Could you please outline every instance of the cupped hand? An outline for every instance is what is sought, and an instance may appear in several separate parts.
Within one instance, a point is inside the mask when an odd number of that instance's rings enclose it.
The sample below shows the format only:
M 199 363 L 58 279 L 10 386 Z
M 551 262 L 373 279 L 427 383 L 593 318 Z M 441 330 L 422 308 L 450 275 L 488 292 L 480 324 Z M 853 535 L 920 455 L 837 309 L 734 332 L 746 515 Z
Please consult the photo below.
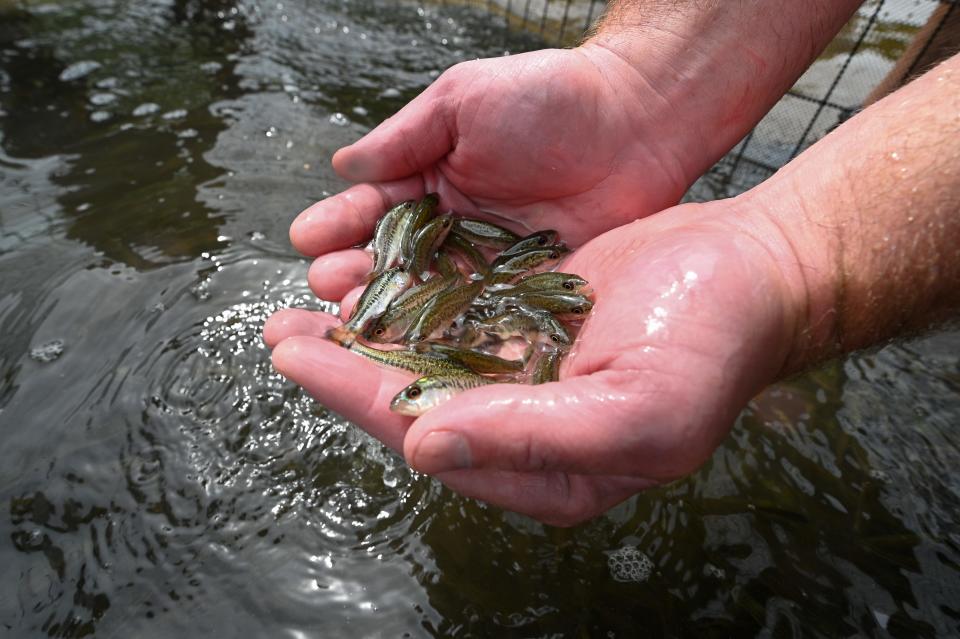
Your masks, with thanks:
M 553 524 L 570 525 L 597 515 L 644 488 L 685 476 L 706 461 L 726 434 L 739 411 L 754 394 L 777 377 L 786 362 L 799 316 L 796 296 L 788 286 L 769 233 L 755 226 L 762 217 L 739 215 L 737 199 L 702 205 L 683 205 L 599 236 L 573 253 L 560 268 L 587 278 L 595 292 L 595 304 L 560 372 L 560 381 L 541 385 L 498 384 L 470 390 L 415 420 L 389 412 L 390 399 L 414 378 L 402 371 L 383 368 L 321 337 L 336 318 L 300 310 L 282 311 L 269 320 L 264 331 L 277 369 L 325 404 L 403 454 L 413 468 L 435 476 L 458 492 Z
M 679 144 L 697 133 L 678 120 L 677 111 L 648 84 L 641 74 L 614 53 L 597 45 L 567 50 L 545 50 L 501 58 L 464 62 L 446 71 L 417 98 L 356 143 L 336 152 L 332 165 L 342 177 L 360 184 L 309 207 L 291 226 L 291 241 L 300 252 L 315 257 L 345 250 L 368 240 L 376 219 L 392 204 L 436 191 L 441 197 L 441 209 L 498 221 L 521 233 L 553 227 L 569 245 L 577 246 L 610 229 L 675 204 L 705 166 L 704 158 L 694 157 Z M 328 257 L 324 265 L 352 269 L 358 257 L 349 253 Z

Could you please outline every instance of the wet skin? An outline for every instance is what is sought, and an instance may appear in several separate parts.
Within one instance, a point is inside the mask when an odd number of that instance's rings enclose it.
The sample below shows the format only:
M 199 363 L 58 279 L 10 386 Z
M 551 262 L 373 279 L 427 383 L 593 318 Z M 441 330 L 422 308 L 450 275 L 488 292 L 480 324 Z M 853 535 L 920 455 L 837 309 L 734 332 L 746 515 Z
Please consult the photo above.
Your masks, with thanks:
M 365 137 L 334 154 L 333 166 L 342 177 L 359 184 L 306 210 L 293 224 L 291 238 L 299 251 L 309 256 L 323 255 L 365 242 L 375 218 L 381 216 L 388 206 L 405 199 L 418 199 L 430 192 L 440 193 L 442 213 L 452 208 L 465 217 L 486 218 L 524 236 L 536 230 L 556 229 L 567 245 L 576 246 L 605 231 L 674 204 L 703 168 L 703 159 L 676 158 L 675 147 L 663 126 L 676 120 L 675 111 L 663 99 L 649 100 L 643 110 L 635 109 L 633 100 L 624 100 L 625 91 L 644 92 L 637 71 L 608 51 L 592 46 L 572 50 L 547 50 L 497 59 L 465 62 L 450 69 L 413 101 Z
M 434 475 L 459 492 L 555 524 L 571 524 L 595 516 L 645 487 L 681 477 L 699 466 L 710 456 L 747 400 L 776 377 L 785 360 L 794 314 L 782 274 L 765 246 L 757 242 L 750 218 L 734 210 L 735 200 L 701 205 L 683 205 L 598 237 L 567 257 L 562 270 L 580 274 L 594 286 L 596 303 L 572 351 L 561 367 L 560 382 L 534 386 L 501 384 L 469 390 L 415 421 L 389 411 L 390 399 L 415 378 L 411 374 L 378 366 L 325 340 L 322 334 L 339 320 L 326 314 L 290 309 L 272 316 L 263 330 L 277 369 L 321 401 L 403 454 L 414 468 Z M 361 289 L 355 287 L 343 300 L 344 309 L 351 307 Z M 351 386 L 343 380 L 363 380 Z

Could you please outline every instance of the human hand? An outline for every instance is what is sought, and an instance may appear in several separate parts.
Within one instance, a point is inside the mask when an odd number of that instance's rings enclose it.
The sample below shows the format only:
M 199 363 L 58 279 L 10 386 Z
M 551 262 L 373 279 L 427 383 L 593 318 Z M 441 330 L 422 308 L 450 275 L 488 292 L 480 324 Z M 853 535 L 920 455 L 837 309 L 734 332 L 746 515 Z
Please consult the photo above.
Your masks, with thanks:
M 561 370 L 560 381 L 537 386 L 498 384 L 469 390 L 414 421 L 389 411 L 390 399 L 414 378 L 408 373 L 377 366 L 321 337 L 337 321 L 330 315 L 290 309 L 272 316 L 263 330 L 277 369 L 322 402 L 404 455 L 413 468 L 434 475 L 456 491 L 552 524 L 568 525 L 593 517 L 642 489 L 687 475 L 707 460 L 750 397 L 776 378 L 787 360 L 798 314 L 796 276 L 784 274 L 774 255 L 783 254 L 782 246 L 770 246 L 777 236 L 759 215 L 740 215 L 735 199 L 703 205 L 684 205 L 602 235 L 574 252 L 561 268 L 587 278 L 595 292 L 595 305 Z M 347 309 L 356 291 L 344 300 Z
M 569 245 L 577 246 L 603 232 L 676 203 L 690 183 L 703 171 L 703 162 L 679 144 L 691 136 L 671 104 L 656 95 L 634 68 L 603 47 L 584 46 L 569 50 L 546 50 L 503 58 L 465 62 L 450 69 L 419 96 L 361 140 L 335 153 L 332 165 L 342 177 L 360 184 L 307 208 L 292 225 L 290 236 L 295 247 L 307 256 L 324 256 L 324 271 L 353 272 L 365 265 L 356 253 L 337 253 L 368 240 L 376 219 L 393 203 L 435 192 L 441 196 L 441 209 L 506 224 L 522 234 L 553 227 Z M 317 271 L 311 281 L 323 278 Z

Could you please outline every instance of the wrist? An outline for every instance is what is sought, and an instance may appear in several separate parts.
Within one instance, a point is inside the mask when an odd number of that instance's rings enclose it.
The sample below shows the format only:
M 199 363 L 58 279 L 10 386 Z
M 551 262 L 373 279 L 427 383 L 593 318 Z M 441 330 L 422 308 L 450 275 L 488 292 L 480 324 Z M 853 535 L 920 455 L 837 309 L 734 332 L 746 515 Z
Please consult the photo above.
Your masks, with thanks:
M 639 113 L 663 106 L 668 113 L 663 134 L 673 136 L 672 145 L 691 182 L 733 147 L 763 116 L 791 86 L 855 11 L 861 0 L 820 0 L 810 3 L 750 0 L 738 3 L 662 2 L 655 0 L 613 0 L 595 33 L 579 49 L 603 65 L 628 66 L 633 74 L 619 89 L 636 102 Z M 628 75 L 620 71 L 618 81 Z
M 815 217 L 803 195 L 793 190 L 791 182 L 765 184 L 728 201 L 733 211 L 729 221 L 758 241 L 771 259 L 772 281 L 776 283 L 783 301 L 786 329 L 784 333 L 785 355 L 776 379 L 783 379 L 843 353 L 843 344 L 840 332 L 840 309 L 843 297 L 843 278 L 837 262 L 842 259 L 842 238 L 835 227 Z

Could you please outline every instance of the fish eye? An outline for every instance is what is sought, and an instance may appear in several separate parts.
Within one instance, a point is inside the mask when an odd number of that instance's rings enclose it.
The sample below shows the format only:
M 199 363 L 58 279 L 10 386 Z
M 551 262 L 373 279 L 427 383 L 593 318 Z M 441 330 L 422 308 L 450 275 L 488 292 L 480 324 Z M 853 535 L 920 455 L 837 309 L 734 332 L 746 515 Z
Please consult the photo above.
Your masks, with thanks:
M 577 306 L 572 309 L 572 312 L 576 314 L 581 314 L 585 311 L 584 310 L 582 306 Z
M 542 236 L 537 239 L 537 243 L 541 246 L 545 245 L 547 242 L 547 238 L 543 236 Z
M 559 257 L 559 253 L 555 250 L 549 254 L 549 256 L 551 259 L 555 259 Z
M 573 290 L 575 286 L 573 282 L 569 281 L 565 281 L 562 285 L 565 289 L 569 290 Z
M 379 327 L 374 330 L 374 334 L 379 336 L 384 334 L 385 330 L 381 327 Z
M 550 335 L 550 339 L 554 342 L 556 343 L 560 343 L 563 341 L 560 335 L 556 333 Z
M 407 394 L 408 398 L 414 399 L 422 394 L 422 392 L 419 386 L 413 386 L 408 390 Z

